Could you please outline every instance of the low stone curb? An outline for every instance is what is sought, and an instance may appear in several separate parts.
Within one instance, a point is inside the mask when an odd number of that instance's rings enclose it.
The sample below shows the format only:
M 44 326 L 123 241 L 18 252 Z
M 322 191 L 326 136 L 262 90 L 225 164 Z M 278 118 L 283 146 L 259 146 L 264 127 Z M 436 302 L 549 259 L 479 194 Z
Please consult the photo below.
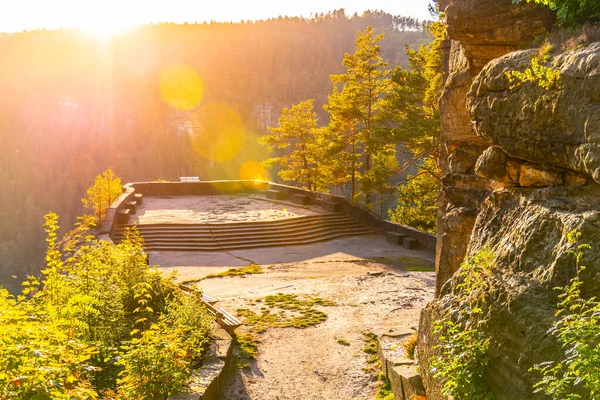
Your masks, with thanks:
M 213 340 L 203 362 L 202 367 L 195 372 L 187 382 L 185 392 L 169 397 L 169 400 L 216 400 L 219 396 L 224 386 L 225 377 L 232 360 L 232 337 L 222 328 L 215 323 L 215 327 L 213 331 Z
M 382 335 L 377 337 L 378 351 L 378 357 L 381 363 L 383 372 L 390 383 L 395 400 L 426 400 L 425 391 L 421 377 L 418 371 L 417 362 L 406 357 L 401 343 L 416 332 L 411 330 L 407 330 L 398 334 L 390 335 Z

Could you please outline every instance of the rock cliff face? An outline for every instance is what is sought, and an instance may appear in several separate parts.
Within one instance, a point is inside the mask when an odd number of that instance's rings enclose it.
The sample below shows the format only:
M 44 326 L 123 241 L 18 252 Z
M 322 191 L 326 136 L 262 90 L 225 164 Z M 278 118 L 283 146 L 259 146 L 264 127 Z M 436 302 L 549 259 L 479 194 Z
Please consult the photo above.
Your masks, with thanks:
M 557 299 L 554 287 L 566 284 L 573 276 L 575 267 L 565 235 L 572 230 L 582 231 L 585 242 L 590 243 L 595 250 L 588 255 L 584 280 L 586 294 L 600 296 L 600 146 L 600 43 L 589 45 L 577 50 L 553 56 L 550 62 L 553 69 L 560 71 L 559 85 L 549 90 L 543 88 L 535 81 L 514 86 L 505 75 L 509 71 L 525 71 L 538 50 L 522 50 L 533 46 L 534 38 L 546 32 L 553 23 L 552 15 L 533 5 L 513 5 L 511 0 L 454 0 L 439 3 L 447 15 L 448 33 L 445 88 L 441 100 L 443 165 L 445 174 L 440 202 L 436 288 L 436 299 L 423 311 L 419 335 L 419 361 L 429 399 L 441 399 L 439 383 L 429 376 L 429 358 L 436 353 L 431 324 L 449 307 L 452 288 L 457 284 L 452 278 L 466 254 L 475 254 L 486 245 L 494 255 L 497 269 L 492 278 L 492 300 L 488 326 L 491 340 L 490 363 L 485 372 L 486 383 L 498 399 L 534 399 L 532 387 L 539 377 L 528 371 L 534 364 L 556 358 L 560 349 L 548 330 L 554 320 Z

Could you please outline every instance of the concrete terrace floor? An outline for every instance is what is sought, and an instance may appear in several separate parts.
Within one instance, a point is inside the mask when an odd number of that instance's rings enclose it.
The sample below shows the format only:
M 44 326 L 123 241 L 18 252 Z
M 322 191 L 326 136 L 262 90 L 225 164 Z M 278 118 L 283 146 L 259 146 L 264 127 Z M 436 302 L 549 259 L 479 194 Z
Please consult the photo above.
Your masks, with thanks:
M 150 252 L 150 263 L 166 273 L 177 271 L 179 281 L 186 281 L 254 263 L 262 266 L 263 274 L 203 279 L 197 285 L 207 294 L 220 300 L 218 306 L 235 315 L 238 309 L 245 308 L 260 313 L 261 303 L 256 301 L 266 296 L 279 293 L 314 296 L 334 301 L 336 306 L 317 307 L 328 315 L 327 321 L 304 329 L 271 327 L 259 335 L 258 357 L 248 368 L 230 370 L 222 399 L 232 400 L 341 399 L 372 399 L 378 386 L 376 378 L 365 370 L 367 356 L 363 351 L 363 331 L 391 336 L 417 327 L 420 310 L 433 298 L 434 284 L 434 253 L 422 250 L 410 250 L 388 243 L 382 234 L 342 238 L 309 245 L 265 248 L 224 252 Z M 263 216 L 275 211 L 307 212 L 312 210 L 279 203 L 263 202 Z M 230 214 L 239 217 L 240 211 L 226 206 Z M 242 334 L 248 332 L 248 326 L 241 326 L 236 332 Z M 338 343 L 338 339 L 347 340 L 348 346 Z M 424 267 L 429 267 L 429 271 L 419 272 Z

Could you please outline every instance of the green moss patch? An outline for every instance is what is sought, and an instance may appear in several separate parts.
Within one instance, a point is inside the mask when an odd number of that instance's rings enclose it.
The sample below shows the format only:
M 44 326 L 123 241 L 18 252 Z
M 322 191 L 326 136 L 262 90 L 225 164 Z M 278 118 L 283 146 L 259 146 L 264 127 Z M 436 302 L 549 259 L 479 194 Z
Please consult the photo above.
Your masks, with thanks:
M 235 361 L 234 366 L 240 369 L 249 367 L 252 360 L 256 360 L 258 353 L 258 348 L 259 342 L 255 334 L 250 332 L 243 333 L 237 334 L 233 337 L 233 341 L 235 356 Z
M 384 264 L 391 267 L 395 267 L 400 268 L 403 270 L 414 272 L 435 272 L 435 264 L 432 262 L 416 258 L 403 256 L 401 257 L 374 257 L 365 259 L 366 261 L 375 263 Z
M 261 266 L 253 263 L 245 267 L 236 268 L 232 268 L 220 273 L 210 274 L 202 278 L 195 279 L 183 282 L 185 284 L 199 282 L 206 279 L 227 277 L 230 276 L 241 276 L 255 274 L 263 274 L 264 272 Z
M 255 301 L 263 304 L 258 313 L 249 309 L 237 309 L 237 315 L 244 318 L 244 323 L 257 333 L 263 332 L 270 327 L 287 327 L 304 328 L 319 324 L 327 319 L 327 314 L 324 312 L 315 308 L 315 306 L 335 306 L 334 302 L 317 297 L 303 296 L 293 294 L 289 294 L 277 293 L 279 294 L 267 296 L 259 301 Z

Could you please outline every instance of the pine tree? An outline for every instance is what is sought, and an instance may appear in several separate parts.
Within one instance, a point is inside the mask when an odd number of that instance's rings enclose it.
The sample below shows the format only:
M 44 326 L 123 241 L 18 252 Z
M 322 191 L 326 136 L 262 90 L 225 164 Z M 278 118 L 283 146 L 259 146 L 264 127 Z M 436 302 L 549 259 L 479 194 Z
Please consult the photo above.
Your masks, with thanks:
M 377 115 L 381 112 L 382 98 L 389 88 L 390 82 L 388 76 L 387 64 L 379 54 L 381 49 L 378 43 L 384 38 L 384 34 L 373 35 L 373 28 L 369 26 L 364 33 L 359 31 L 359 35 L 356 41 L 356 48 L 353 54 L 345 54 L 342 64 L 346 69 L 345 73 L 330 76 L 335 87 L 329 98 L 329 103 L 325 108 L 331 115 L 331 119 L 334 123 L 331 128 L 339 131 L 340 135 L 349 137 L 355 149 L 362 149 L 363 176 L 367 176 L 372 167 L 373 154 L 378 150 L 378 142 L 374 136 Z M 367 190 L 371 185 L 365 185 L 367 189 L 364 193 L 366 206 L 370 206 L 371 200 L 371 192 Z M 356 180 L 356 171 L 352 170 L 353 177 L 352 182 Z M 341 90 L 337 89 L 338 84 L 342 86 Z
M 93 185 L 87 191 L 87 197 L 82 199 L 83 206 L 92 211 L 95 218 L 95 223 L 100 223 L 104 218 L 106 214 L 106 210 L 117 197 L 123 193 L 121 179 L 114 174 L 112 170 L 109 168 L 105 171 L 96 177 Z
M 319 170 L 319 165 L 322 160 L 320 156 L 321 152 L 318 138 L 323 135 L 323 130 L 318 127 L 317 115 L 314 109 L 314 98 L 288 108 L 284 108 L 278 120 L 278 127 L 268 127 L 269 134 L 259 137 L 259 143 L 266 145 L 271 152 L 278 150 L 282 153 L 280 156 L 271 158 L 264 162 L 264 166 L 268 168 L 278 164 L 282 169 L 278 174 L 283 180 L 296 182 L 304 188 L 311 190 L 319 190 L 324 188 L 323 176 Z
M 400 173 L 413 168 L 417 171 L 408 177 L 398 188 L 398 205 L 395 211 L 390 210 L 389 215 L 393 221 L 413 226 L 431 232 L 435 231 L 437 215 L 437 198 L 441 174 L 439 162 L 439 148 L 440 120 L 438 100 L 441 94 L 443 77 L 441 41 L 445 36 L 445 26 L 438 22 L 430 24 L 426 27 L 435 39 L 429 44 L 420 46 L 418 50 L 407 49 L 410 70 L 405 70 L 399 67 L 395 68 L 391 75 L 392 89 L 384 99 L 384 112 L 381 116 L 384 120 L 390 138 L 406 155 L 408 161 L 401 167 Z

